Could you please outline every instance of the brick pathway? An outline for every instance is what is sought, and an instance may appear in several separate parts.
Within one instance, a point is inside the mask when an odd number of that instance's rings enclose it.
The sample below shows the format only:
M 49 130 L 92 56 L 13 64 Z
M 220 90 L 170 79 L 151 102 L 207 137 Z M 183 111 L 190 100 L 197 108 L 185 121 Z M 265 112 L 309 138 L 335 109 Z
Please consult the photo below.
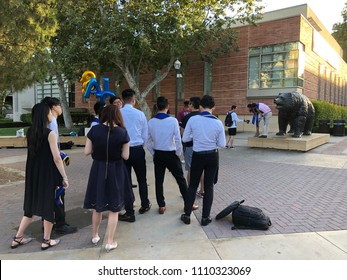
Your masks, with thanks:
M 233 201 L 245 199 L 245 204 L 263 209 L 271 218 L 273 225 L 268 231 L 248 230 L 231 230 L 231 215 L 218 221 L 213 221 L 208 227 L 202 227 L 209 239 L 213 239 L 246 236 L 281 234 L 300 232 L 309 232 L 347 229 L 347 219 L 346 215 L 347 203 L 347 170 L 343 162 L 347 162 L 346 150 L 347 146 L 347 138 L 342 138 L 306 153 L 286 151 L 252 149 L 247 147 L 247 137 L 240 137 L 236 142 L 237 149 L 220 150 L 220 163 L 219 180 L 215 187 L 215 196 L 211 214 L 212 218 Z M 59 250 L 72 249 L 79 249 L 90 243 L 90 211 L 82 209 L 82 206 L 92 158 L 83 156 L 83 148 L 74 148 L 68 152 L 71 158 L 71 164 L 67 169 L 71 187 L 68 191 L 66 201 L 67 218 L 68 222 L 79 227 L 79 231 L 74 234 L 60 237 L 65 241 L 59 246 Z M 0 186 L 0 253 L 16 253 L 8 247 L 12 237 L 23 213 L 22 210 L 24 183 L 7 186 Z M 26 149 L 0 149 L 0 165 L 25 171 L 25 161 L 1 163 L 1 159 L 18 159 L 26 155 Z M 41 238 L 41 223 L 38 219 L 29 229 L 28 233 L 37 238 Z M 20 252 L 39 252 L 38 241 L 21 248 Z M 153 176 L 153 164 L 151 159 L 148 159 L 148 178 Z M 333 165 L 329 167 L 329 160 L 334 162 L 335 158 L 342 162 L 341 167 Z M 154 189 L 153 178 L 151 178 L 150 193 L 154 196 Z M 201 209 L 194 212 L 199 221 L 201 216 Z M 201 205 L 203 200 L 197 197 L 197 202 Z

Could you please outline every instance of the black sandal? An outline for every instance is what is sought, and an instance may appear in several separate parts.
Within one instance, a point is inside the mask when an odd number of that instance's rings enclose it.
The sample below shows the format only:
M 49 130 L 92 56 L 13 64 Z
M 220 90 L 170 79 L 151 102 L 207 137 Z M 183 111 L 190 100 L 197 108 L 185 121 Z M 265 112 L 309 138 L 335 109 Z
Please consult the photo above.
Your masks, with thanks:
M 34 239 L 32 238 L 24 238 L 24 236 L 17 237 L 15 236 L 14 235 L 13 240 L 11 245 L 11 249 L 14 249 L 21 245 L 24 245 L 32 241 Z M 15 244 L 12 243 L 14 242 Z
M 42 246 L 41 244 L 41 250 L 47 250 L 49 248 L 56 246 L 60 243 L 60 240 L 58 239 L 55 240 L 55 244 L 52 245 L 51 243 L 51 239 L 43 239 L 42 245 L 43 244 L 49 245 L 47 246 Z

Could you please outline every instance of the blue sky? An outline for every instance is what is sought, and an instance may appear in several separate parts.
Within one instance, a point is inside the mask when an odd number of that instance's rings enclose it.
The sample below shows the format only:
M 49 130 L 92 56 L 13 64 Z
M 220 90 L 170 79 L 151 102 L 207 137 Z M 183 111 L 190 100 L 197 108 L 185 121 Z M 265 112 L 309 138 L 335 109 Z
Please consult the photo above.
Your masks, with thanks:
M 330 1 L 322 0 L 262 0 L 266 7 L 265 12 L 289 7 L 303 4 L 307 4 L 313 11 L 328 30 L 331 32 L 333 24 L 337 23 L 342 21 L 341 13 L 347 0 L 328 0 Z

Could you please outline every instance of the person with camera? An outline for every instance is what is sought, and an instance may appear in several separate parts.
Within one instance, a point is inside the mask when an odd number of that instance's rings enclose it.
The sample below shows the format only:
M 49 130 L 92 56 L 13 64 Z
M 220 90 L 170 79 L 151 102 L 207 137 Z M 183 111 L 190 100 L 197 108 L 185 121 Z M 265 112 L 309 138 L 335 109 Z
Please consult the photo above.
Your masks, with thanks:
M 226 148 L 234 148 L 233 144 L 234 138 L 237 132 L 237 123 L 240 122 L 246 122 L 248 125 L 249 121 L 250 120 L 239 119 L 236 113 L 237 107 L 236 105 L 232 105 L 231 107 L 231 111 L 227 112 L 227 117 L 229 113 L 230 115 L 231 120 L 231 124 L 232 125 L 228 126 L 228 134 L 229 136 L 227 141 Z

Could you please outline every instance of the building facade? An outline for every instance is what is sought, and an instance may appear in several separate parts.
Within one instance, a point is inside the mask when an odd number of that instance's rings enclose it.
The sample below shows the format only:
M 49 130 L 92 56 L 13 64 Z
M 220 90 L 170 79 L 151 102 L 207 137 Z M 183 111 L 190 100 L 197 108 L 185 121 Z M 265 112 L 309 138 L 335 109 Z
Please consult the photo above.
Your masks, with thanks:
M 308 6 L 305 4 L 266 13 L 256 26 L 251 25 L 235 26 L 235 29 L 238 33 L 238 51 L 227 53 L 212 63 L 204 62 L 193 56 L 179 79 L 178 89 L 178 111 L 182 109 L 184 100 L 188 99 L 192 96 L 202 96 L 209 93 L 215 98 L 216 104 L 215 114 L 222 119 L 233 104 L 238 106 L 238 114 L 242 117 L 250 116 L 246 104 L 262 102 L 267 104 L 273 109 L 274 117 L 272 121 L 277 124 L 276 117 L 277 113 L 273 101 L 279 92 L 299 91 L 312 100 L 322 100 L 343 106 L 347 105 L 347 65 L 342 58 L 342 49 Z M 165 95 L 169 100 L 171 113 L 175 112 L 176 90 L 176 73 L 174 67 L 168 76 L 147 95 L 146 99 L 150 109 L 159 95 Z M 93 105 L 96 101 L 94 97 L 87 101 L 83 97 L 80 83 L 76 82 L 74 98 L 69 97 L 72 101 L 70 106 L 87 108 L 92 112 Z M 140 89 L 144 89 L 153 77 L 153 73 L 139 76 Z M 110 73 L 110 75 L 104 75 L 110 79 L 110 90 L 116 93 L 115 85 L 116 77 Z M 127 86 L 122 84 L 121 89 Z M 242 123 L 243 127 L 248 126 Z

